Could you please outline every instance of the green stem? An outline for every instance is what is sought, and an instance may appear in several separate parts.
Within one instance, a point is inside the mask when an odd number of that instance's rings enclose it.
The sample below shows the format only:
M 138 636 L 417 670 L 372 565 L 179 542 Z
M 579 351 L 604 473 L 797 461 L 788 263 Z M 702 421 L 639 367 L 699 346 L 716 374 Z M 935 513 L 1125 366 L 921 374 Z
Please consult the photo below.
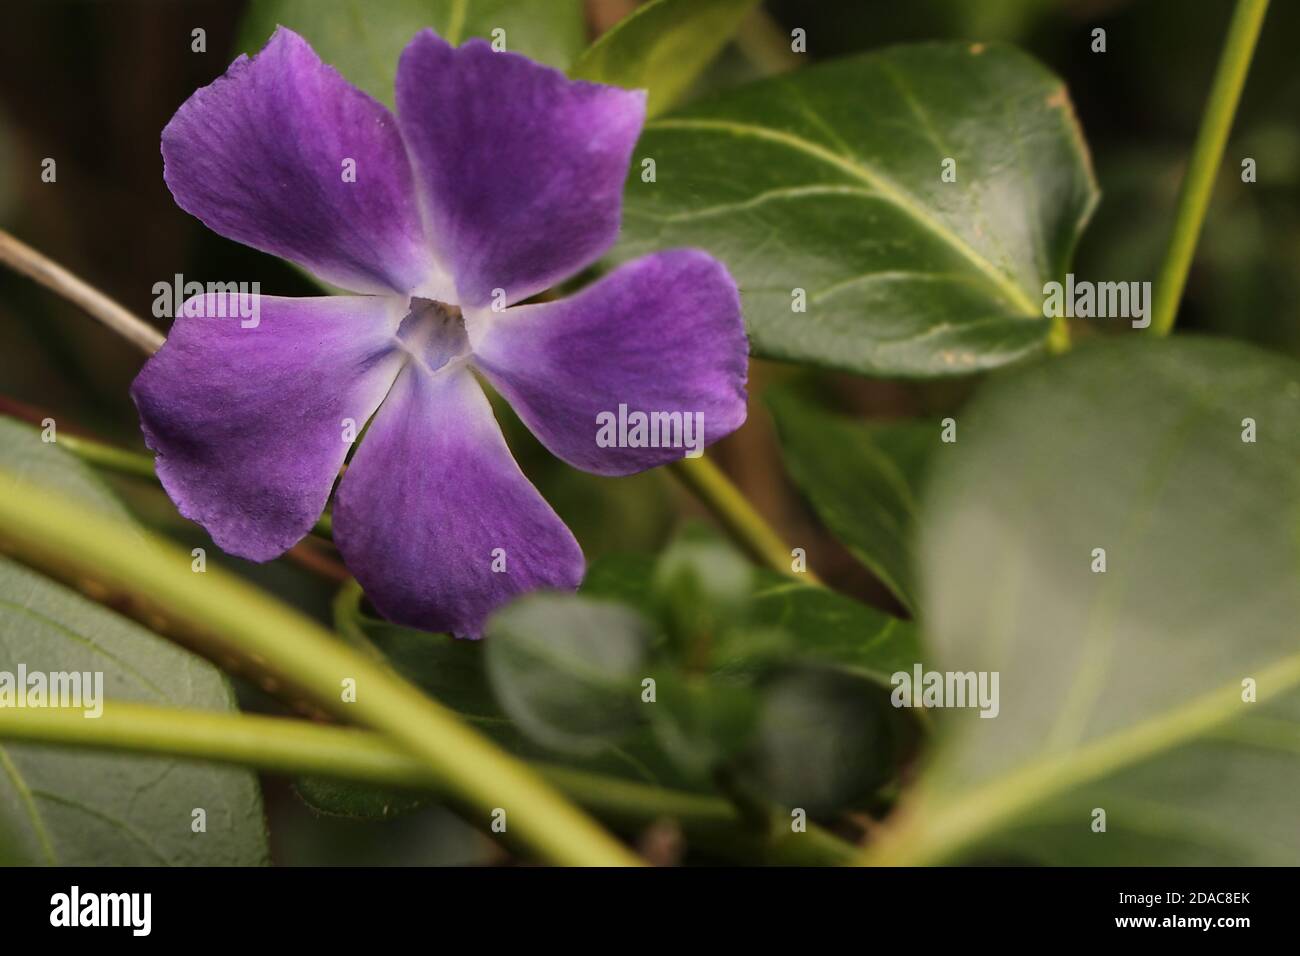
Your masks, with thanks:
M 33 710 L 0 709 L 0 738 L 58 746 L 94 748 L 248 766 L 279 774 L 327 776 L 385 787 L 426 790 L 445 796 L 448 788 L 427 767 L 384 737 L 368 731 L 283 718 L 167 708 L 116 700 L 108 702 L 100 719 L 85 719 L 81 710 L 52 708 Z M 840 864 L 853 857 L 854 847 L 812 825 L 806 834 L 772 839 L 748 832 L 733 805 L 722 798 L 671 790 L 539 762 L 531 767 L 539 776 L 589 810 L 634 833 L 656 819 L 675 819 L 686 833 L 734 858 L 788 864 Z
M 1151 330 L 1158 335 L 1166 335 L 1172 330 L 1211 195 L 1213 186 L 1268 5 L 1268 0 L 1238 0 L 1231 22 L 1179 198 L 1172 235 L 1156 285 Z
M 386 734 L 427 768 L 458 801 L 487 817 L 496 808 L 506 809 L 509 832 L 550 862 L 567 865 L 636 865 L 639 860 L 538 776 L 389 669 L 350 648 L 307 617 L 267 595 L 231 573 L 210 566 L 204 574 L 192 573 L 189 554 L 137 529 L 130 529 L 64 498 L 6 474 L 0 501 L 0 536 L 7 548 L 38 568 L 56 567 L 139 595 L 163 613 L 209 633 L 234 652 L 247 655 L 308 693 L 325 709 Z
M 58 436 L 57 444 L 91 466 L 110 472 L 157 481 L 153 461 L 149 456 L 108 445 L 94 440 L 63 433 Z
M 677 460 L 668 466 L 682 484 L 704 503 L 728 532 L 757 561 L 773 570 L 803 583 L 821 585 L 820 581 L 812 571 L 795 572 L 792 567 L 792 557 L 790 549 L 723 472 L 711 460 L 701 457 Z
M 1057 355 L 1067 352 L 1071 345 L 1071 336 L 1067 319 L 1061 315 L 1053 319 L 1047 342 L 1047 347 L 1049 354 Z

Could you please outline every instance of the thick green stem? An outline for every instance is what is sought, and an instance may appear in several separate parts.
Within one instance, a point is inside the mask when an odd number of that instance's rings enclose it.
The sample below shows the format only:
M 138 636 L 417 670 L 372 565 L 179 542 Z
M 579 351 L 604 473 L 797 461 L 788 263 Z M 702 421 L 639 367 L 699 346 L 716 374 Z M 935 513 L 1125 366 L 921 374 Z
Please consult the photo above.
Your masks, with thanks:
M 386 787 L 426 790 L 446 796 L 447 786 L 420 762 L 382 736 L 368 731 L 282 718 L 157 707 L 125 701 L 109 701 L 99 719 L 86 719 L 80 709 L 0 710 L 0 738 L 60 746 L 104 749 L 248 766 L 279 774 L 327 776 Z M 852 857 L 855 848 L 813 825 L 805 834 L 765 838 L 748 830 L 732 804 L 719 797 L 681 792 L 548 764 L 532 764 L 533 770 L 557 789 L 614 825 L 635 831 L 658 819 L 674 819 L 688 836 L 735 859 L 792 864 L 839 864 Z
M 92 466 L 110 472 L 157 481 L 153 461 L 149 456 L 102 443 L 94 440 L 63 433 L 58 436 L 58 445 Z
M 1175 221 L 1164 263 L 1157 279 L 1151 329 L 1155 334 L 1166 335 L 1172 330 L 1224 150 L 1268 5 L 1268 0 L 1238 0 L 1215 76 L 1179 198 Z
M 638 859 L 538 776 L 392 671 L 345 645 L 310 619 L 218 567 L 194 574 L 188 553 L 6 474 L 0 501 L 0 542 L 36 567 L 54 567 L 137 594 L 164 613 L 212 634 L 215 641 L 250 657 L 311 695 L 320 705 L 349 720 L 383 732 L 424 765 L 455 799 L 487 817 L 496 808 L 506 809 L 508 832 L 550 862 L 568 865 L 636 865 Z
M 674 461 L 669 467 L 682 484 L 703 502 L 727 531 L 756 560 L 770 569 L 806 584 L 820 585 L 820 581 L 812 571 L 798 572 L 793 571 L 791 550 L 721 470 L 706 457 Z

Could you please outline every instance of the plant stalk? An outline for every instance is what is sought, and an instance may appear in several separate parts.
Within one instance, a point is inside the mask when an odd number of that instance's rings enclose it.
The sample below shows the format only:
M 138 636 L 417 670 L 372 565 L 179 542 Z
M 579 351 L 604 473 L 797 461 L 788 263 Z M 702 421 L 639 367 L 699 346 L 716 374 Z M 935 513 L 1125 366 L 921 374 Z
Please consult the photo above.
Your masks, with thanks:
M 1173 327 L 1224 150 L 1268 6 L 1268 0 L 1238 0 L 1228 31 L 1186 174 L 1180 190 L 1174 225 L 1164 261 L 1156 283 L 1151 332 L 1161 336 L 1169 334 Z
M 673 475 L 705 505 L 730 535 L 757 561 L 772 570 L 805 584 L 822 585 L 820 579 L 810 570 L 799 572 L 793 571 L 791 550 L 722 471 L 710 460 L 702 456 L 675 461 L 668 466 Z
M 247 766 L 278 774 L 325 776 L 385 787 L 428 791 L 445 796 L 448 788 L 427 767 L 381 735 L 368 731 L 284 718 L 172 708 L 112 700 L 99 719 L 86 719 L 80 709 L 57 708 L 23 711 L 0 709 L 0 738 L 56 746 L 100 749 Z M 688 835 L 732 858 L 780 864 L 840 864 L 852 858 L 855 847 L 812 825 L 806 833 L 764 839 L 748 829 L 733 805 L 720 797 L 671 790 L 551 764 L 534 763 L 532 769 L 555 788 L 620 829 L 635 832 L 658 819 L 675 820 Z
M 0 230 L 0 261 L 21 274 L 25 275 L 73 303 L 148 354 L 155 352 L 163 343 L 164 335 L 113 300 L 66 269 L 20 241 L 4 230 Z
M 6 550 L 38 568 L 54 567 L 134 593 L 164 614 L 212 635 L 214 643 L 248 656 L 312 696 L 318 704 L 343 718 L 378 730 L 419 760 L 456 800 L 487 817 L 497 808 L 506 809 L 508 832 L 549 862 L 565 865 L 637 866 L 639 859 L 530 770 L 387 667 L 355 651 L 307 617 L 217 566 L 194 574 L 189 554 L 137 529 L 129 529 L 60 496 L 6 474 L 0 501 L 0 538 Z

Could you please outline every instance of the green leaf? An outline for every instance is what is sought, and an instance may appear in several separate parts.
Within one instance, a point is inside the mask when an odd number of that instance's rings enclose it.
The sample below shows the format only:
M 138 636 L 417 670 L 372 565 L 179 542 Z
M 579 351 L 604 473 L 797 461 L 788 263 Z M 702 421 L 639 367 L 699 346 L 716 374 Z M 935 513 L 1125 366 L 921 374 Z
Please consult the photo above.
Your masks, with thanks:
M 506 48 L 555 67 L 566 68 L 587 41 L 581 0 L 388 0 L 380 7 L 370 0 L 254 0 L 243 22 L 238 46 L 243 53 L 257 53 L 280 23 L 304 36 L 324 61 L 335 67 L 352 83 L 391 107 L 394 95 L 394 81 L 400 52 L 420 29 L 430 28 L 455 45 L 470 37 L 492 38 L 493 29 L 504 29 Z
M 1000 714 L 983 720 L 970 710 L 941 711 L 943 743 L 913 807 L 875 856 L 882 863 L 997 858 L 1062 864 L 1224 865 L 1300 863 L 1295 795 L 1300 789 L 1300 489 L 1300 365 L 1239 343 L 1193 337 L 1161 341 L 1107 341 L 989 385 L 963 416 L 953 458 L 934 476 L 921 541 L 926 634 L 942 669 L 1000 672 Z M 1256 422 L 1257 442 L 1243 441 L 1243 419 Z M 1095 809 L 1105 810 L 1106 832 L 1092 832 Z M 1258 699 L 1246 701 L 1245 681 L 1252 681 Z
M 428 796 L 419 792 L 380 788 L 337 779 L 320 777 L 304 777 L 297 780 L 294 785 L 295 791 L 305 804 L 319 814 L 368 821 L 382 820 L 401 816 L 423 807 L 429 802 Z
M 94 472 L 74 456 L 64 451 L 57 443 L 57 425 L 53 434 L 54 443 L 42 440 L 43 431 L 11 418 L 0 416 L 0 467 L 15 477 L 62 494 L 106 516 L 120 519 L 125 523 L 131 522 L 131 517 L 121 502 Z
M 799 662 L 833 668 L 886 683 L 890 675 L 923 660 L 916 627 L 913 623 L 893 617 L 829 589 L 802 585 L 770 572 L 760 572 L 760 585 L 754 593 L 750 616 L 756 621 L 787 634 L 792 640 L 790 655 Z
M 87 753 L 29 744 L 0 744 L 0 859 L 7 863 L 75 865 L 255 865 L 267 862 L 268 853 L 260 790 L 255 774 L 245 770 L 186 763 L 169 758 Z M 20 664 L 29 674 L 74 673 L 102 673 L 102 707 L 108 712 L 116 699 L 228 711 L 236 708 L 226 679 L 208 663 L 76 593 L 4 558 L 0 558 L 0 669 L 15 680 Z M 126 510 L 90 470 L 55 443 L 44 443 L 36 430 L 8 419 L 0 419 L 0 463 L 6 475 L 41 484 L 105 515 L 130 523 Z M 202 808 L 206 814 L 206 833 L 192 832 L 192 811 Z M 7 493 L 8 480 L 0 480 L 0 494 Z
M 653 0 L 640 7 L 604 34 L 578 58 L 570 71 L 573 78 L 649 90 L 647 113 L 651 117 L 663 112 L 683 97 L 691 85 L 728 42 L 758 0 Z
M 571 595 L 538 593 L 524 597 L 497 611 L 488 621 L 485 637 L 487 671 L 501 707 L 529 736 L 557 750 L 591 754 L 624 737 L 644 719 L 640 688 L 653 632 L 641 615 L 621 605 Z
M 915 608 L 913 528 L 917 509 L 916 500 L 928 458 L 941 439 L 938 423 L 933 426 L 912 422 L 882 424 L 857 421 L 827 410 L 789 389 L 775 388 L 764 394 L 776 423 L 786 469 L 827 528 L 909 608 Z
M 740 285 L 755 354 L 875 375 L 928 377 L 968 373 L 1009 363 L 1042 347 L 1050 331 L 1042 312 L 1044 283 L 1064 275 L 1079 233 L 1098 197 L 1085 147 L 1062 82 L 1028 56 L 1004 45 L 925 44 L 838 60 L 741 88 L 649 123 L 636 151 L 624 199 L 624 239 L 616 255 L 628 258 L 668 246 L 702 246 L 727 264 Z M 942 182 L 943 160 L 956 160 L 956 182 Z M 644 159 L 655 160 L 656 181 L 644 182 Z M 806 312 L 795 311 L 797 290 L 804 290 Z
M 914 742 L 917 728 L 910 715 L 888 706 L 888 676 L 921 660 L 914 627 L 827 589 L 807 586 L 753 567 L 741 578 L 729 566 L 740 558 L 722 542 L 692 530 L 658 559 L 627 555 L 602 559 L 591 566 L 582 591 L 623 600 L 658 618 L 670 634 L 683 626 L 678 602 L 665 601 L 664 586 L 672 583 L 672 594 L 694 595 L 700 604 L 719 599 L 725 616 L 701 611 L 688 621 L 686 638 L 658 644 L 646 671 L 657 681 L 657 699 L 649 713 L 658 743 L 687 774 L 698 780 L 722 779 L 742 804 L 775 800 L 819 813 L 847 805 L 859 805 L 897 772 L 900 757 Z M 687 571 L 705 579 L 686 589 L 678 578 Z M 734 593 L 737 580 L 746 587 L 743 596 Z
M 862 805 L 894 777 L 902 757 L 915 744 L 917 726 L 891 705 L 888 693 L 842 671 L 822 668 L 800 668 L 782 674 L 765 689 L 762 711 L 758 720 L 754 771 L 758 788 L 768 798 L 783 805 L 802 807 L 813 815 L 825 815 L 847 805 Z
M 915 625 L 882 612 L 829 589 L 800 584 L 768 570 L 756 568 L 746 607 L 736 616 L 746 625 L 740 637 L 729 639 L 718 651 L 726 653 L 733 667 L 748 654 L 762 654 L 766 663 L 778 659 L 803 665 L 827 666 L 886 683 L 890 675 L 923 659 Z M 655 559 L 644 554 L 608 555 L 592 563 L 580 592 L 589 596 L 606 598 L 632 605 L 647 615 L 662 613 L 662 607 L 649 585 L 655 574 Z
M 652 616 L 661 621 L 675 652 L 688 660 L 701 642 L 712 645 L 712 637 L 726 629 L 741 616 L 753 588 L 754 568 L 737 550 L 709 529 L 697 526 L 688 529 L 669 545 L 659 557 L 650 573 Z
M 624 727 L 617 744 L 605 740 L 600 747 L 594 736 L 575 753 L 568 738 L 561 739 L 559 751 L 544 727 L 540 739 L 533 735 L 534 725 L 518 726 L 496 698 L 487 670 L 488 641 L 458 640 L 450 636 L 405 628 L 373 616 L 362 605 L 362 592 L 355 585 L 344 588 L 335 603 L 335 625 L 341 636 L 355 646 L 382 657 L 402 675 L 431 696 L 450 707 L 503 748 L 521 759 L 543 759 L 593 772 L 665 786 L 684 786 L 689 784 L 654 747 L 650 732 Z M 313 779 L 298 780 L 298 793 L 317 812 L 362 819 L 384 819 L 426 803 L 424 798 L 347 782 L 326 784 Z M 570 675 L 561 675 L 560 682 L 575 679 Z
M 693 779 L 710 780 L 726 762 L 736 762 L 755 746 L 762 696 L 749 674 L 710 673 L 684 673 L 673 668 L 655 668 L 656 700 L 649 713 L 655 738 L 661 748 Z

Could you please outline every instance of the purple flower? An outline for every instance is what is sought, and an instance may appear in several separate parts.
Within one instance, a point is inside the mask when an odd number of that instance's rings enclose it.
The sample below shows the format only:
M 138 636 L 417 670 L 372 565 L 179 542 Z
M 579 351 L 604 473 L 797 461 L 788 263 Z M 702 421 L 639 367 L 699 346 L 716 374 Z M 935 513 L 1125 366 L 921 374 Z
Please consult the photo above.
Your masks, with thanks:
M 303 299 L 260 297 L 258 324 L 240 322 L 235 293 L 210 293 L 178 315 L 165 345 L 147 364 L 131 388 L 159 476 L 181 513 L 205 526 L 220 548 L 258 562 L 276 557 L 307 534 L 323 510 L 350 446 L 347 423 L 368 427 L 339 484 L 334 507 L 334 537 L 344 560 L 382 615 L 409 626 L 477 637 L 489 612 L 518 593 L 540 587 L 575 588 L 585 569 L 578 542 L 513 461 L 474 371 L 491 383 L 550 451 L 573 466 L 603 475 L 627 475 L 683 456 L 684 447 L 650 447 L 645 434 L 612 445 L 597 422 L 659 413 L 658 423 L 702 421 L 704 445 L 725 436 L 744 422 L 747 351 L 736 286 L 723 265 L 698 250 L 670 250 L 627 263 L 568 299 L 517 305 L 595 262 L 615 242 L 630 154 L 644 120 L 644 93 L 582 82 L 474 39 L 455 49 L 427 29 L 416 36 L 401 55 L 396 84 L 397 115 L 349 84 L 296 34 L 280 27 L 257 57 L 236 59 L 225 75 L 187 99 L 162 133 L 165 180 L 178 204 L 223 236 L 295 262 L 327 282 L 357 294 Z

